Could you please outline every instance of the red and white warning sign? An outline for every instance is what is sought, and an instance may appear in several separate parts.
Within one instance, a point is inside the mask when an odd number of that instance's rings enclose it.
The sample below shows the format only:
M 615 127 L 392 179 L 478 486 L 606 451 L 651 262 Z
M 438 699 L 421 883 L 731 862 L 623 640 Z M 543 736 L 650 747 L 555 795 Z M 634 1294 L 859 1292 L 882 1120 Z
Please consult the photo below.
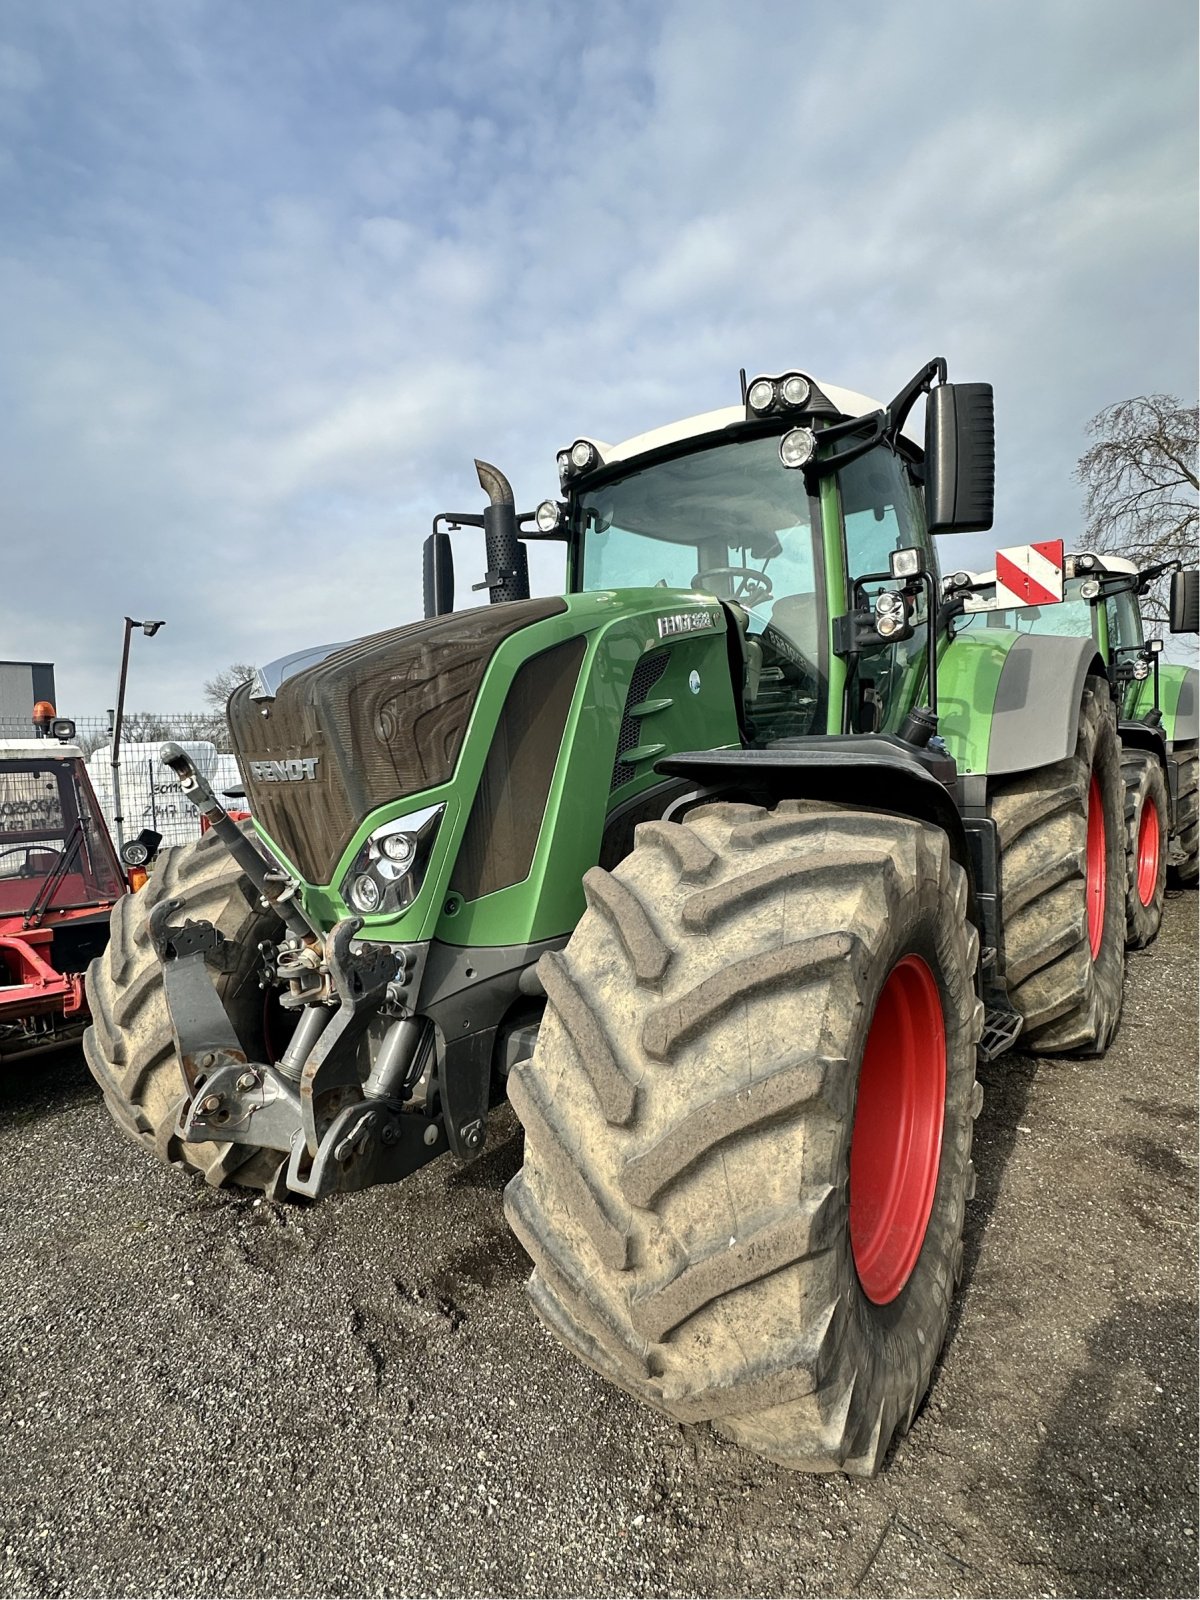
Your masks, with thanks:
M 1064 545 L 1062 540 L 1039 542 L 998 550 L 996 554 L 996 609 L 1060 603 L 1063 598 Z

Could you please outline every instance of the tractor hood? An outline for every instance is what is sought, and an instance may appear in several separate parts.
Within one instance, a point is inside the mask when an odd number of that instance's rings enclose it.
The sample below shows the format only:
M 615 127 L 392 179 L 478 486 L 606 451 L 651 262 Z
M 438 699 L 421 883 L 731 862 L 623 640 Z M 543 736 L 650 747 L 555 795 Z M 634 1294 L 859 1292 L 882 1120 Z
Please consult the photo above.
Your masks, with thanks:
M 360 822 L 380 805 L 442 784 L 450 779 L 485 670 L 498 647 L 516 631 L 567 611 L 562 598 L 541 598 L 462 611 L 374 634 L 340 647 L 281 679 L 273 699 L 256 698 L 254 684 L 242 685 L 229 700 L 228 719 L 235 749 L 256 819 L 309 883 L 326 883 Z

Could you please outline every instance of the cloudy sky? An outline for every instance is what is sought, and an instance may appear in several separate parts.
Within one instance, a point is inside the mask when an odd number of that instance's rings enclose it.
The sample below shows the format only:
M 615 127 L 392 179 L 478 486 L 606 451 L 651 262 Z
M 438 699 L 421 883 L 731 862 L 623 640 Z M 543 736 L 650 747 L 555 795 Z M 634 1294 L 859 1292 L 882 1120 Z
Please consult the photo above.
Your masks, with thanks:
M 478 508 L 473 454 L 507 470 L 523 508 L 555 490 L 554 449 L 582 431 L 612 440 L 737 399 L 737 369 L 802 368 L 885 400 L 931 355 L 946 355 L 952 378 L 991 380 L 997 389 L 999 542 L 1074 533 L 1081 497 L 1071 473 L 1091 414 L 1141 391 L 1196 397 L 1196 13 L 1192 0 L 910 0 L 906 3 L 502 0 L 9 0 L 0 20 L 0 658 L 56 660 L 61 709 L 92 715 L 113 702 L 124 614 L 169 620 L 154 641 L 135 638 L 130 704 L 195 709 L 213 669 L 399 623 L 420 614 L 419 547 L 435 510 Z M 460 593 L 483 562 L 461 535 Z

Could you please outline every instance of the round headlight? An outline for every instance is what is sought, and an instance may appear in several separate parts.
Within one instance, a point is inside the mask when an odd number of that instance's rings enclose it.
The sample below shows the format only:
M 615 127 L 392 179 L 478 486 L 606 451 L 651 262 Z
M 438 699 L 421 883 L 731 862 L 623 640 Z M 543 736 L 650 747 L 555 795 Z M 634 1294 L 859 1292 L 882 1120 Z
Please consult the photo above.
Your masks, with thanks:
M 595 450 L 591 443 L 586 440 L 577 440 L 570 450 L 570 457 L 572 464 L 579 470 L 585 469 L 591 465 L 595 455 Z
M 799 375 L 792 375 L 785 378 L 781 386 L 781 395 L 784 403 L 790 407 L 800 407 L 809 399 L 810 386 L 806 379 Z
M 138 867 L 145 865 L 150 856 L 150 852 L 146 845 L 139 840 L 133 840 L 126 843 L 122 848 L 121 854 L 123 861 L 127 866 Z
M 883 591 L 877 597 L 875 603 L 876 612 L 880 615 L 897 616 L 902 615 L 904 608 L 903 601 L 899 595 L 891 591 Z
M 1089 601 L 1098 597 L 1100 590 L 1100 584 L 1098 580 L 1094 579 L 1090 579 L 1081 583 L 1079 593 L 1081 598 Z
M 801 468 L 810 461 L 815 451 L 816 445 L 815 435 L 810 429 L 801 427 L 790 430 L 781 439 L 779 450 L 781 460 L 784 466 L 790 468 Z
M 1150 666 L 1148 662 L 1139 658 L 1133 663 L 1133 677 L 1137 680 L 1144 680 L 1149 676 Z
M 758 379 L 750 387 L 747 397 L 750 408 L 755 411 L 761 413 L 767 411 L 773 402 L 775 397 L 774 384 L 768 379 Z
M 1094 569 L 1096 565 L 1096 561 L 1094 557 L 1090 555 L 1084 555 L 1077 558 L 1076 562 L 1076 566 L 1079 571 L 1090 571 Z
M 360 874 L 354 881 L 351 890 L 351 898 L 358 909 L 367 912 L 374 912 L 380 904 L 381 894 L 379 886 L 373 877 L 368 874 Z
M 549 533 L 558 528 L 561 520 L 561 510 L 559 504 L 552 500 L 545 500 L 538 505 L 535 514 L 535 524 L 542 533 Z
M 413 834 L 402 832 L 397 832 L 383 837 L 380 841 L 380 850 L 385 857 L 403 868 L 407 868 L 415 857 L 417 841 Z
M 901 626 L 900 617 L 890 614 L 878 614 L 876 618 L 876 630 L 880 636 L 886 638 L 897 632 Z

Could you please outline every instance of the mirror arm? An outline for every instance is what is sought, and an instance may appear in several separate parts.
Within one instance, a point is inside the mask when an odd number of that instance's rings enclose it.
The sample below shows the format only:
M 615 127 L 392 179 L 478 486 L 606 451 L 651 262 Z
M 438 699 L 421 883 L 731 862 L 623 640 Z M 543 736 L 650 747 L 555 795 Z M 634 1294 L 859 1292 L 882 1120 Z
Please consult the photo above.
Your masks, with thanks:
M 888 405 L 885 412 L 887 433 L 893 437 L 898 435 L 917 399 L 929 391 L 935 378 L 940 384 L 947 381 L 947 364 L 945 358 L 940 357 L 932 359 L 920 370 Z

